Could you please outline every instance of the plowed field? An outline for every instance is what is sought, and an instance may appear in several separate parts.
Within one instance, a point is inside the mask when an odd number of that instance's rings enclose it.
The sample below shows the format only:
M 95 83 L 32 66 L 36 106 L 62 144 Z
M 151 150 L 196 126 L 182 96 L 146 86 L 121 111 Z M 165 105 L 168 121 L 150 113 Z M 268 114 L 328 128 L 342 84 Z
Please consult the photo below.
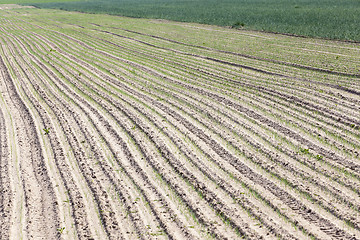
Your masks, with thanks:
M 0 15 L 0 239 L 288 239 L 360 239 L 360 44 L 303 38 L 229 29 L 204 25 L 155 20 L 134 19 L 48 10 L 2 8 Z

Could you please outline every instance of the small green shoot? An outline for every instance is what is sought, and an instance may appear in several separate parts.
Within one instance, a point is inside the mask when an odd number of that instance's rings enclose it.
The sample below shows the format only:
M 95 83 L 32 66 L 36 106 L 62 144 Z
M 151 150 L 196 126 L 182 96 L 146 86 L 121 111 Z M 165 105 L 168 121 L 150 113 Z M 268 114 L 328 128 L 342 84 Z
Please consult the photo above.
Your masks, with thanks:
M 65 227 L 61 227 L 63 228 L 57 228 L 57 230 L 61 235 L 65 229 Z
M 49 133 L 50 128 L 49 130 L 49 128 L 45 128 L 43 129 L 44 131 L 44 135 L 48 135 Z
M 310 150 L 309 149 L 301 148 L 300 147 L 300 152 L 304 154 L 309 154 L 310 152 Z

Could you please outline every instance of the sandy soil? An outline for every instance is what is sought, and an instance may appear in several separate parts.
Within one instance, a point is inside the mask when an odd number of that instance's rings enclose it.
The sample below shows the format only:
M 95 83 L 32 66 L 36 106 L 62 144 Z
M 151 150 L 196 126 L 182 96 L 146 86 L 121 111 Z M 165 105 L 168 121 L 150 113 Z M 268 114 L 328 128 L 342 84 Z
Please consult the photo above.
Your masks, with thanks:
M 24 6 L 16 4 L 0 4 L 0 10 L 6 10 L 15 9 L 26 8 L 24 9 L 35 8 L 32 6 Z

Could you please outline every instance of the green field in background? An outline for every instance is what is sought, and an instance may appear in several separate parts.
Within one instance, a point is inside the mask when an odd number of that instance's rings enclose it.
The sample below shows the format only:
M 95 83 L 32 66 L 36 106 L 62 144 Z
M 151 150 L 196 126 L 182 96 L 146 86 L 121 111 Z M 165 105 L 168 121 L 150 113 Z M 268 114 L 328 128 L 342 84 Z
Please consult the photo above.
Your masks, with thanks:
M 306 36 L 360 41 L 360 0 L 313 0 L 185 0 L 181 1 L 177 0 L 95 0 L 71 2 L 59 3 L 43 3 L 50 0 L 39 0 L 43 2 L 32 5 L 43 8 L 54 8 L 68 10 L 73 10 L 91 13 L 103 13 L 141 18 L 154 18 L 188 22 L 192 22 L 224 26 L 230 26 L 254 30 L 287 33 Z
M 27 4 L 42 3 L 46 3 L 63 2 L 61 3 L 73 1 L 75 0 L 0 0 L 0 4 Z

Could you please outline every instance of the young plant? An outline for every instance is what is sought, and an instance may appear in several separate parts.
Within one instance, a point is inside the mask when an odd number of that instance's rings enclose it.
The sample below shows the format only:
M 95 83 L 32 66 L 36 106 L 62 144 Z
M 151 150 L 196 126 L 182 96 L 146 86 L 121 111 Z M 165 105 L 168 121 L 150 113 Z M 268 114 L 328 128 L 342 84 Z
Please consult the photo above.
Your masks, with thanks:
M 57 228 L 57 230 L 61 235 L 65 229 L 65 227 L 61 227 L 63 228 Z
M 51 130 L 49 128 L 44 128 L 44 130 L 43 128 L 44 132 L 45 135 L 49 134 L 49 130 Z
M 304 154 L 309 154 L 310 153 L 309 149 L 301 148 L 300 147 L 300 152 Z

